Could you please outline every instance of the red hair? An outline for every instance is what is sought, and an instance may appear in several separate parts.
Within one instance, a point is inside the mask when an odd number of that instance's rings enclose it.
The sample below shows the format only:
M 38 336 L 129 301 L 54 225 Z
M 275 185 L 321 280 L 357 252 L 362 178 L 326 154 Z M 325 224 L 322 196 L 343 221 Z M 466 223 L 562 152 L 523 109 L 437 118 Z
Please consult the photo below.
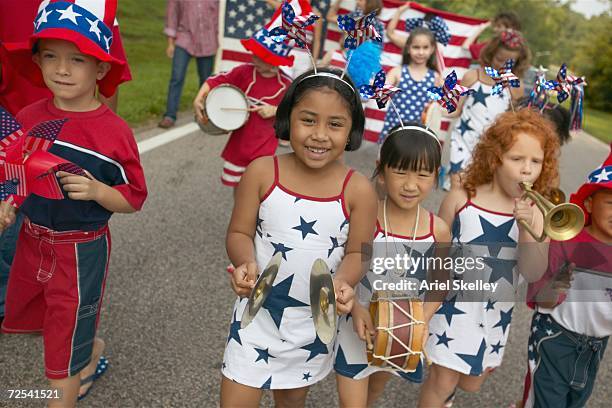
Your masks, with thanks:
M 467 169 L 464 179 L 463 187 L 470 197 L 475 196 L 477 187 L 492 182 L 495 171 L 502 163 L 502 155 L 511 149 L 515 142 L 517 133 L 526 133 L 538 139 L 544 153 L 541 173 L 534 183 L 533 189 L 548 197 L 554 186 L 553 182 L 558 176 L 558 162 L 557 157 L 559 149 L 559 142 L 551 123 L 537 112 L 527 107 L 514 112 L 506 112 L 500 115 L 494 123 L 487 129 L 474 149 L 471 163 Z

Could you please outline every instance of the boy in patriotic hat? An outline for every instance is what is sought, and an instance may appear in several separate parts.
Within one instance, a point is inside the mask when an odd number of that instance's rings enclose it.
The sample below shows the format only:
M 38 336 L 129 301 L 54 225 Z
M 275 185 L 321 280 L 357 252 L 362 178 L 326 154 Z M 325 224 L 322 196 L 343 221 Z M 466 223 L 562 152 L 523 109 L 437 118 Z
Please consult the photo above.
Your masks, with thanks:
M 277 107 L 291 82 L 291 78 L 279 70 L 278 66 L 292 66 L 294 57 L 289 55 L 290 47 L 274 41 L 266 28 L 261 28 L 250 38 L 241 40 L 242 46 L 252 54 L 252 62 L 239 65 L 228 72 L 221 73 L 208 79 L 200 89 L 193 103 L 197 122 L 208 123 L 204 107 L 208 93 L 217 86 L 224 84 L 230 84 L 239 88 L 245 93 L 251 106 L 247 122 L 240 128 L 232 132 L 221 156 L 225 160 L 221 180 L 224 185 L 235 188 L 249 163 L 259 157 L 274 155 L 278 145 L 273 126 Z
M 525 380 L 523 407 L 551 406 L 565 408 L 585 406 L 593 390 L 598 369 L 612 331 L 612 252 L 610 247 L 612 243 L 612 150 L 602 165 L 590 173 L 587 180 L 569 200 L 582 208 L 586 218 L 585 227 L 574 239 L 561 242 L 551 241 L 548 253 L 548 268 L 540 281 L 530 286 L 530 298 L 528 304 L 536 310 L 533 316 L 528 349 L 528 370 Z
M 24 108 L 16 118 L 24 129 L 31 129 L 40 122 L 52 121 L 63 124 L 53 132 L 49 129 L 36 135 L 51 153 L 85 169 L 86 177 L 61 171 L 56 173 L 66 198 L 60 200 L 52 200 L 36 195 L 29 195 L 19 208 L 25 217 L 9 279 L 5 315 L 1 330 L 6 333 L 43 333 L 45 372 L 50 381 L 51 388 L 59 390 L 60 399 L 49 400 L 49 406 L 71 407 L 88 393 L 94 381 L 106 370 L 108 363 L 102 356 L 105 342 L 95 337 L 102 301 L 110 252 L 108 221 L 114 212 L 130 213 L 139 210 L 145 201 L 147 190 L 135 140 L 129 126 L 95 97 L 96 86 L 103 95 L 112 95 L 120 81 L 125 63 L 110 55 L 109 51 L 113 38 L 111 29 L 117 8 L 117 0 L 98 1 L 93 8 L 85 9 L 78 0 L 70 1 L 51 1 L 36 15 L 33 34 L 26 44 L 4 44 L 9 60 L 33 83 L 46 85 L 54 95 Z M 14 218 L 14 209 L 3 201 L 0 216 L 0 231 Z

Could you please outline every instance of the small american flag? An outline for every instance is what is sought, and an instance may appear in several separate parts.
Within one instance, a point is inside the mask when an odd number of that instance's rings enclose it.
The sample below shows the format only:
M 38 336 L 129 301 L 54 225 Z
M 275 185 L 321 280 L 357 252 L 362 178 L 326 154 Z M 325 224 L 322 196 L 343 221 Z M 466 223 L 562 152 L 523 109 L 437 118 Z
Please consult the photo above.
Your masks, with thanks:
M 19 181 L 14 180 L 7 180 L 1 183 L 0 184 L 0 201 L 6 201 L 10 197 L 17 194 Z
M 6 154 L 3 150 L 9 145 L 23 135 L 23 132 L 20 125 L 10 113 L 0 106 L 0 164 L 5 161 Z
M 53 144 L 67 119 L 60 119 L 58 120 L 52 120 L 40 123 L 34 127 L 27 133 L 24 146 L 24 151 L 27 155 L 37 150 L 41 150 L 46 151 Z
M 27 196 L 26 174 L 25 165 L 21 164 L 6 163 L 4 164 L 5 174 L 5 178 L 8 180 L 18 181 L 17 195 L 23 196 Z

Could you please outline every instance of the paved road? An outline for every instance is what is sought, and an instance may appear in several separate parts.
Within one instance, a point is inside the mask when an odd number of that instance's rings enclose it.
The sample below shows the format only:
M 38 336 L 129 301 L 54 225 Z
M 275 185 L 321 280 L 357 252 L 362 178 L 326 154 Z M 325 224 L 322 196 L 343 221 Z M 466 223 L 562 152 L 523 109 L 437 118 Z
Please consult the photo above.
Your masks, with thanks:
M 146 153 L 142 158 L 148 182 L 150 195 L 144 210 L 136 215 L 116 215 L 112 220 L 113 250 L 100 334 L 107 342 L 106 354 L 112 364 L 107 374 L 97 382 L 91 393 L 79 407 L 209 407 L 218 405 L 219 371 L 233 300 L 224 269 L 228 262 L 224 251 L 224 236 L 231 209 L 231 192 L 220 184 L 218 178 L 222 164 L 219 155 L 225 141 L 224 137 L 206 137 L 199 133 L 193 133 L 177 141 Z M 526 342 L 530 312 L 522 305 L 517 307 L 503 366 L 495 372 L 485 385 L 482 394 L 475 396 L 459 393 L 455 407 L 505 407 L 520 396 L 526 359 Z M 0 388 L 44 388 L 41 339 L 31 336 L 2 336 L 0 340 Z M 564 149 L 562 157 L 562 188 L 571 192 L 582 182 L 586 173 L 600 163 L 607 153 L 605 145 L 580 135 Z M 419 386 L 393 379 L 380 406 L 389 407 L 414 407 Z M 601 366 L 598 382 L 589 407 L 607 407 L 612 396 L 612 355 L 609 351 Z M 327 380 L 313 386 L 308 401 L 308 407 L 336 406 L 335 381 L 332 375 Z M 347 156 L 348 163 L 368 175 L 372 171 L 376 150 L 371 145 Z M 426 206 L 431 209 L 438 207 L 443 193 L 436 192 Z M 0 401 L 0 406 L 42 406 L 37 404 Z M 272 400 L 266 395 L 263 403 L 268 407 Z M 151 136 L 154 131 L 139 135 L 139 139 Z

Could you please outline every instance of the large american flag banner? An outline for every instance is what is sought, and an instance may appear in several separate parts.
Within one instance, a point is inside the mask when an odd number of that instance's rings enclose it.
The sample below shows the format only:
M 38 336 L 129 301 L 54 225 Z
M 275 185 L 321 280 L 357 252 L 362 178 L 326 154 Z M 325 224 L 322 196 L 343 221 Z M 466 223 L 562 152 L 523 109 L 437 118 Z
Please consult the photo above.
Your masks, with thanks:
M 251 56 L 238 41 L 242 38 L 250 37 L 258 28 L 272 22 L 269 26 L 273 27 L 280 24 L 278 17 L 279 13 L 269 9 L 262 0 L 227 0 L 221 9 L 223 25 L 223 37 L 221 45 L 220 60 L 216 65 L 218 71 L 226 71 L 239 64 L 251 61 Z M 442 17 L 448 26 L 451 34 L 449 45 L 445 46 L 438 44 L 444 58 L 445 68 L 444 75 L 455 69 L 459 79 L 470 66 L 471 60 L 469 51 L 461 49 L 461 45 L 485 20 L 470 17 L 426 7 L 414 2 L 407 2 L 396 0 L 384 0 L 382 9 L 378 17 L 386 27 L 399 6 L 409 3 L 409 8 L 402 14 L 397 29 L 405 33 L 405 19 L 410 18 L 424 17 L 429 13 Z M 383 126 L 386 111 L 378 109 L 375 101 L 371 100 L 365 105 L 366 123 L 365 140 L 376 141 Z M 401 64 L 402 50 L 393 44 L 383 35 L 384 48 L 381 58 L 381 63 L 386 71 Z M 329 23 L 325 29 L 324 52 L 339 50 L 342 34 L 335 23 Z M 309 3 L 320 12 L 323 20 L 330 6 L 330 0 L 313 0 Z M 355 9 L 355 0 L 343 0 L 339 14 L 347 13 Z M 308 0 L 291 0 L 297 15 L 301 14 L 301 8 L 307 9 Z M 345 63 L 344 58 L 340 52 L 335 52 L 331 64 L 343 68 Z M 301 61 L 296 57 L 296 62 Z

